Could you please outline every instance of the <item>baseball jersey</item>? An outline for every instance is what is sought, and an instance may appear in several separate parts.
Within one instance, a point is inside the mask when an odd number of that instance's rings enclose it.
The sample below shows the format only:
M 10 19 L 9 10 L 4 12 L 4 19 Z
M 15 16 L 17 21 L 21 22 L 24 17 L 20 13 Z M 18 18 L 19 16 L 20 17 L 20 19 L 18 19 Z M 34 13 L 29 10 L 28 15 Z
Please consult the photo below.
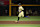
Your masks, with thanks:
M 21 6 L 19 7 L 18 8 L 19 13 L 21 11 L 25 9 Z

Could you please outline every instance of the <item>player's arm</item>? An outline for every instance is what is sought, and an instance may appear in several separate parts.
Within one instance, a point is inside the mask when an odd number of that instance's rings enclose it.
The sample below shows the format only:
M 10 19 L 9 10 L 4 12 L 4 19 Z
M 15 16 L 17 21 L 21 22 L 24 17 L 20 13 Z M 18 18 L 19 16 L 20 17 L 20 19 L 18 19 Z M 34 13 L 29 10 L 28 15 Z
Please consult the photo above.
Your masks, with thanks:
M 18 12 L 19 10 L 19 14 L 22 10 L 19 6 L 18 10 L 19 8 Z
M 22 6 L 22 11 L 24 11 L 24 8 Z
M 22 12 L 22 9 L 20 9 L 21 11 L 19 12 Z
M 24 8 L 22 6 L 20 9 L 21 11 L 20 12 L 24 11 Z

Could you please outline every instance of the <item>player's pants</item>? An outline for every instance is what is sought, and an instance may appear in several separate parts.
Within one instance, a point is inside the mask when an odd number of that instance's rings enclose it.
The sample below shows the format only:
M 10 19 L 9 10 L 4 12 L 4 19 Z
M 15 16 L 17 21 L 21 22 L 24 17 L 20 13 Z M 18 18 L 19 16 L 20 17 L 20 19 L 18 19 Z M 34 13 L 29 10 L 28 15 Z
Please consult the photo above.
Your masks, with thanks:
M 19 13 L 18 17 L 24 17 L 24 12 L 23 11 Z

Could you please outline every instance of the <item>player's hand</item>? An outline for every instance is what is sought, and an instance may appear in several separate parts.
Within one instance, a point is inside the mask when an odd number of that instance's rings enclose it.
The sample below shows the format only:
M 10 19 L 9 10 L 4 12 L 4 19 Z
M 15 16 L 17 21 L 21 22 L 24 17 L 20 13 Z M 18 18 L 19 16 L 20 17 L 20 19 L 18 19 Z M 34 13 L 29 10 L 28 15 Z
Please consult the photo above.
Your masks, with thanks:
M 20 12 L 21 12 L 21 11 L 20 10 Z
M 21 12 L 21 11 L 20 10 L 20 12 Z

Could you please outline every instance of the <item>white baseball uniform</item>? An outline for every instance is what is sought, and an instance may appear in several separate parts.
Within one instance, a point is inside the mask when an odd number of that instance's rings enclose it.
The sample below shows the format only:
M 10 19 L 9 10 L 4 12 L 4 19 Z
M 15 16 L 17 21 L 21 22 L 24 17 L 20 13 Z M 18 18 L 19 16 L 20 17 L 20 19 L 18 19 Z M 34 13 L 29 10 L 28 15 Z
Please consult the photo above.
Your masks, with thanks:
M 19 14 L 18 17 L 24 17 L 24 12 L 22 10 L 24 10 L 24 8 L 22 6 L 18 7 Z M 20 12 L 21 11 L 21 12 Z

